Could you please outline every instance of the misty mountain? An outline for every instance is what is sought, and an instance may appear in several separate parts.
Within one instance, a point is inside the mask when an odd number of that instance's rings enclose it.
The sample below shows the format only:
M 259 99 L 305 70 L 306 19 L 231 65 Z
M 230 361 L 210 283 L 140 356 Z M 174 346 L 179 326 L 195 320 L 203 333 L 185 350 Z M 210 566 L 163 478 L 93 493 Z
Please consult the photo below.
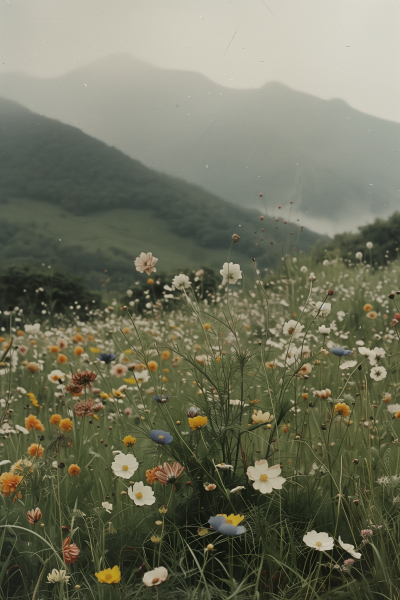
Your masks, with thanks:
M 39 79 L 13 73 L 0 75 L 0 89 L 3 96 L 20 102 L 36 112 L 78 127 L 87 133 L 117 148 L 151 168 L 191 181 L 236 204 L 260 209 L 272 216 L 277 215 L 277 204 L 284 206 L 285 217 L 301 217 L 301 223 L 325 231 L 329 225 L 334 231 L 362 224 L 378 216 L 386 217 L 399 207 L 399 157 L 400 125 L 362 113 L 338 99 L 326 101 L 291 89 L 278 83 L 269 83 L 259 89 L 236 90 L 225 88 L 196 73 L 160 69 L 122 54 L 109 56 L 57 78 Z
M 239 233 L 242 241 L 235 245 L 231 259 L 240 260 L 253 269 L 252 257 L 256 257 L 262 265 L 271 265 L 282 252 L 294 248 L 307 251 L 320 239 L 327 242 L 327 237 L 306 230 L 302 231 L 298 225 L 267 218 L 260 222 L 260 213 L 234 205 L 213 195 L 199 187 L 157 172 L 76 128 L 36 114 L 12 101 L 0 98 L 0 147 L 1 209 L 2 255 L 4 263 L 55 264 L 83 273 L 111 270 L 121 278 L 133 272 L 133 259 L 142 251 L 150 251 L 163 258 L 160 267 L 164 271 L 192 266 L 220 267 L 227 259 L 232 233 Z

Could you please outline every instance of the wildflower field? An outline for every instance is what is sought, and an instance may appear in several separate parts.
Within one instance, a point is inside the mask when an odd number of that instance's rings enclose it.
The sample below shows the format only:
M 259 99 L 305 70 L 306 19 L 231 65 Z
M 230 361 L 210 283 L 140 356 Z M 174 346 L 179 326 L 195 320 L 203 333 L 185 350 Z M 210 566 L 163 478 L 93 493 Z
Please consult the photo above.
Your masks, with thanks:
M 239 265 L 227 262 L 221 269 L 221 286 L 204 300 L 200 296 L 202 270 L 191 277 L 179 273 L 166 288 L 164 299 L 152 302 L 151 289 L 159 263 L 151 254 L 142 253 L 135 262 L 150 290 L 144 312 L 138 312 L 134 301 L 92 311 L 89 318 L 27 323 L 19 307 L 10 307 L 6 314 L 9 324 L 1 333 L 0 516 L 1 598 L 94 600 L 163 598 L 202 599 L 400 599 L 400 361 L 400 323 L 399 261 L 374 269 L 359 254 L 352 266 L 340 261 L 312 264 L 310 260 L 284 257 L 278 272 L 256 273 L 251 282 L 244 278 Z

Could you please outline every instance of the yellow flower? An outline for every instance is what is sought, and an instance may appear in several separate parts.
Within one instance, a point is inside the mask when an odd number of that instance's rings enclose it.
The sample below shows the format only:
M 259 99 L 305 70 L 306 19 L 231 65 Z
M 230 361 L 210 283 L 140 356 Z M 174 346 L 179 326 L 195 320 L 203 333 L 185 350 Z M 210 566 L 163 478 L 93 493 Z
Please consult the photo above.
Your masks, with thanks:
M 84 349 L 83 347 L 78 345 L 78 346 L 75 347 L 74 352 L 75 355 L 78 356 L 82 355 L 84 353 Z
M 31 393 L 27 393 L 26 395 L 28 396 L 32 404 L 36 407 L 40 407 L 40 406 L 36 397 L 35 394 Z
M 363 308 L 364 311 L 367 312 L 371 311 L 373 308 L 374 307 L 370 304 L 368 303 L 364 305 Z
M 93 353 L 99 353 L 102 351 L 98 348 L 94 347 L 90 347 L 89 350 Z
M 210 325 L 212 324 L 206 323 L 205 322 L 203 326 L 206 331 L 210 330 L 212 326 Z
M 121 574 L 120 570 L 118 566 L 114 566 L 112 569 L 108 568 L 103 570 L 98 573 L 94 573 L 100 583 L 105 583 L 109 584 L 118 583 L 121 578 Z
M 126 447 L 130 447 L 136 444 L 136 438 L 129 435 L 125 437 L 124 436 L 123 443 Z
M 336 412 L 342 416 L 345 417 L 349 417 L 350 413 L 350 409 L 348 405 L 345 403 L 337 403 L 334 408 L 334 412 Z
M 58 425 L 62 419 L 61 415 L 57 414 L 53 414 L 50 419 L 50 424 L 53 425 Z
M 161 354 L 162 361 L 163 360 L 168 360 L 171 356 L 171 355 L 170 351 L 166 350 L 164 350 Z
M 243 521 L 245 517 L 241 515 L 237 515 L 231 514 L 227 516 L 226 514 L 218 514 L 218 516 L 222 516 L 226 519 L 226 523 L 229 524 L 233 524 L 231 525 L 237 526 Z
M 197 417 L 189 418 L 188 421 L 190 426 L 193 431 L 197 429 L 199 429 L 207 424 L 208 419 L 207 417 L 199 416 L 195 416 Z
M 68 473 L 72 476 L 77 476 L 79 475 L 81 470 L 79 466 L 75 464 L 71 464 L 68 469 Z
M 148 366 L 149 371 L 156 371 L 158 369 L 158 365 L 156 361 L 149 361 L 147 366 Z
M 151 278 L 150 277 L 147 281 L 147 282 L 149 285 L 153 285 L 154 284 L 154 280 Z
M 124 378 L 123 380 L 125 383 L 132 384 L 132 385 L 137 383 L 135 378 L 131 377 L 129 378 Z
M 73 424 L 71 420 L 68 418 L 64 418 L 66 419 L 62 419 L 59 424 L 60 429 L 65 432 L 70 431 L 72 431 Z
M 32 443 L 27 450 L 27 453 L 31 456 L 40 458 L 43 454 L 44 450 L 44 447 L 39 444 L 35 443 Z

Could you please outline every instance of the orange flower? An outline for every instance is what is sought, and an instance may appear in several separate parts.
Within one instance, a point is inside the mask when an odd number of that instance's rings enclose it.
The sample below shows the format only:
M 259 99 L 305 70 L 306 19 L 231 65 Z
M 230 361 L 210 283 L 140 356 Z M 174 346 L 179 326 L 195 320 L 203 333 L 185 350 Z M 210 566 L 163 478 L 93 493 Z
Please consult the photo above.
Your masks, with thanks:
M 154 280 L 151 278 L 150 277 L 147 281 L 147 282 L 149 285 L 153 285 L 154 284 Z
M 87 337 L 88 340 L 90 341 L 94 341 L 95 338 L 94 337 L 92 334 L 88 334 Z
M 64 363 L 68 362 L 68 360 L 67 356 L 61 353 L 60 353 L 57 358 L 57 362 L 60 364 L 64 364 Z
M 70 431 L 72 431 L 73 424 L 71 420 L 68 418 L 64 418 L 66 419 L 62 419 L 59 424 L 60 429 L 65 432 Z
M 334 412 L 336 412 L 340 415 L 344 417 L 349 417 L 350 413 L 350 409 L 348 405 L 345 403 L 337 403 L 334 408 Z
M 5 472 L 0 477 L 0 487 L 3 497 L 7 497 L 15 492 L 23 477 L 19 475 L 16 475 L 10 472 Z
M 363 306 L 363 310 L 366 312 L 372 311 L 373 307 L 371 304 L 367 303 Z
M 25 427 L 30 431 L 33 429 L 40 431 L 44 431 L 45 428 L 39 419 L 33 415 L 28 415 L 25 419 Z
M 53 414 L 50 419 L 50 424 L 53 425 L 58 425 L 62 419 L 61 415 L 57 414 Z
M 84 341 L 84 337 L 80 334 L 78 333 L 71 339 L 76 343 L 80 343 Z
M 400 411 L 398 411 L 397 413 L 396 411 L 395 418 L 400 418 Z
M 60 348 L 56 345 L 51 345 L 49 348 L 49 352 L 54 354 L 60 352 Z
M 83 354 L 84 352 L 84 348 L 81 346 L 76 346 L 74 350 L 74 354 L 77 356 L 79 356 Z
M 24 334 L 25 332 L 21 330 L 18 330 L 17 332 L 17 336 L 21 336 L 20 337 L 24 336 Z
M 79 475 L 81 470 L 79 466 L 75 464 L 71 464 L 68 469 L 68 473 L 72 476 L 77 476 Z
M 35 457 L 35 456 L 39 458 L 43 455 L 44 449 L 44 447 L 39 444 L 36 443 L 32 443 L 27 450 L 28 454 L 33 457 Z
M 149 371 L 156 371 L 158 369 L 158 365 L 156 361 L 149 361 L 147 366 L 148 366 Z
M 206 331 L 210 330 L 212 326 L 210 325 L 212 324 L 207 323 L 206 322 L 203 326 Z
M 166 350 L 164 350 L 161 354 L 162 361 L 163 360 L 168 360 L 171 356 L 171 355 L 170 351 Z
M 33 373 L 34 373 L 40 370 L 40 365 L 37 363 L 33 362 L 29 362 L 26 366 L 29 371 Z
M 146 479 L 147 483 L 152 484 L 156 481 L 158 480 L 158 478 L 155 474 L 161 467 L 162 466 L 158 466 L 151 469 L 146 470 Z

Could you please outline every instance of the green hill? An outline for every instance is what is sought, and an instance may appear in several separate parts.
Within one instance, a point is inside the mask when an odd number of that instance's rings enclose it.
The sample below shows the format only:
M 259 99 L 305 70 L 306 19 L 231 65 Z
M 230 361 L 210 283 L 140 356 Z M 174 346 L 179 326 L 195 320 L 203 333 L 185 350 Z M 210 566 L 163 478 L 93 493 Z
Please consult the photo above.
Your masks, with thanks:
M 282 252 L 294 248 L 308 251 L 318 240 L 327 241 L 326 237 L 307 230 L 302 231 L 297 225 L 269 219 L 259 220 L 259 213 L 237 207 L 207 192 L 199 187 L 154 171 L 77 129 L 36 114 L 11 101 L 0 99 L 1 153 L 0 175 L 2 183 L 0 194 L 2 240 L 1 256 L 3 264 L 31 264 L 36 266 L 42 263 L 69 269 L 88 277 L 93 285 L 107 269 L 114 281 L 120 279 L 124 282 L 132 278 L 134 258 L 142 251 L 151 251 L 160 258 L 159 271 L 175 271 L 182 268 L 208 266 L 217 268 L 227 259 L 232 233 L 241 235 L 240 243 L 234 245 L 231 259 L 250 266 L 253 255 L 264 265 L 273 263 Z

